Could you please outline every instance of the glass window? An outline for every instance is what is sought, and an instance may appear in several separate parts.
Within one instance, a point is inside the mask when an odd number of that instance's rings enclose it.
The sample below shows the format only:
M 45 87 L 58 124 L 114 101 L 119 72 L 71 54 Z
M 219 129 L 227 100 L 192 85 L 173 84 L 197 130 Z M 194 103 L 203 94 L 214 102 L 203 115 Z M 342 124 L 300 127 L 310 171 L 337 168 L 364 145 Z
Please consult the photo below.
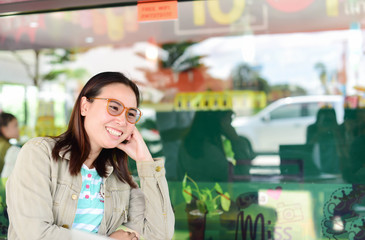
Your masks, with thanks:
M 344 0 L 257 0 L 253 1 L 233 0 L 178 1 L 178 17 L 163 13 L 172 19 L 139 20 L 137 1 L 117 2 L 92 0 L 93 7 L 69 5 L 60 1 L 48 9 L 37 9 L 27 13 L 30 1 L 16 1 L 26 14 L 4 13 L 11 1 L 0 1 L 0 54 L 1 110 L 15 114 L 23 125 L 23 142 L 32 137 L 60 134 L 65 130 L 78 92 L 90 77 L 102 71 L 121 71 L 134 80 L 140 87 L 143 100 L 140 107 L 143 113 L 142 119 L 137 125 L 153 156 L 165 158 L 165 168 L 176 219 L 174 240 L 193 239 L 192 234 L 202 234 L 195 239 L 245 239 L 244 234 L 261 239 L 360 239 L 364 234 L 364 187 L 365 101 L 364 32 L 363 27 L 364 1 Z M 209 206 L 215 208 L 207 215 L 199 213 L 196 201 L 186 203 L 181 185 L 186 173 L 200 189 L 194 193 L 195 199 L 216 199 Z M 132 175 L 138 176 L 135 164 L 130 161 Z M 241 227 L 251 219 L 255 223 L 252 228 Z M 197 230 L 199 220 L 206 223 Z M 7 224 L 4 214 L 2 227 Z M 222 188 L 214 189 L 216 182 Z M 227 212 L 227 201 L 231 205 Z

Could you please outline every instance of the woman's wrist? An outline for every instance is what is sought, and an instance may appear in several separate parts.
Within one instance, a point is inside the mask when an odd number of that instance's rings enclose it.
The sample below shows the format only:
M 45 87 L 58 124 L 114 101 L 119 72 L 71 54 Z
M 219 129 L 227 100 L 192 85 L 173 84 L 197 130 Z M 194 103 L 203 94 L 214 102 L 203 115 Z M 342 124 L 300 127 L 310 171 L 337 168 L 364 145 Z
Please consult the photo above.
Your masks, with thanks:
M 137 162 L 137 167 L 138 173 L 140 177 L 144 177 L 161 176 L 165 174 L 164 163 L 164 162 L 163 158 L 155 158 L 157 159 L 152 159 L 152 161 L 143 161 Z

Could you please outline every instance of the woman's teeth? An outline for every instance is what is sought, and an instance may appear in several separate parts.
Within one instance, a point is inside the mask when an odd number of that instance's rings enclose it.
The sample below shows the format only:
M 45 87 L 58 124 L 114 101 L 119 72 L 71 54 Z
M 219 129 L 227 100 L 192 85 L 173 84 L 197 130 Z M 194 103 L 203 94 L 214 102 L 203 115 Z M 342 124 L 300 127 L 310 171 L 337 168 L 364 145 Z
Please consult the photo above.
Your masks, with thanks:
M 113 129 L 107 128 L 106 130 L 112 135 L 117 136 L 117 137 L 121 136 L 122 133 L 119 131 Z

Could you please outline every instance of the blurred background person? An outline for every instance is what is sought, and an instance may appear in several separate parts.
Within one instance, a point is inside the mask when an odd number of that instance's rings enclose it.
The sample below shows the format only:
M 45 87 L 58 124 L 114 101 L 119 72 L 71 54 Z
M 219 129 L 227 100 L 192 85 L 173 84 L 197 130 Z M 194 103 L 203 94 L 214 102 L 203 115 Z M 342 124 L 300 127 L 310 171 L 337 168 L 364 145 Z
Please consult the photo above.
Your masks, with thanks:
M 190 128 L 183 139 L 178 154 L 179 159 L 178 164 L 178 176 L 181 180 L 186 173 L 195 180 L 200 181 L 219 181 L 224 182 L 228 180 L 228 176 L 229 158 L 231 157 L 236 160 L 243 159 L 247 159 L 251 160 L 254 158 L 252 149 L 247 140 L 239 136 L 231 124 L 233 111 L 229 110 L 223 111 L 197 111 L 194 117 Z M 224 144 L 225 139 L 229 141 L 232 155 L 228 157 Z M 240 169 L 240 171 L 249 172 L 245 169 Z
M 11 144 L 8 140 L 13 139 L 19 140 L 19 132 L 18 122 L 15 116 L 9 113 L 1 112 L 0 115 L 0 170 L 2 178 L 7 178 L 10 174 L 15 164 L 17 156 L 20 150 L 19 146 Z

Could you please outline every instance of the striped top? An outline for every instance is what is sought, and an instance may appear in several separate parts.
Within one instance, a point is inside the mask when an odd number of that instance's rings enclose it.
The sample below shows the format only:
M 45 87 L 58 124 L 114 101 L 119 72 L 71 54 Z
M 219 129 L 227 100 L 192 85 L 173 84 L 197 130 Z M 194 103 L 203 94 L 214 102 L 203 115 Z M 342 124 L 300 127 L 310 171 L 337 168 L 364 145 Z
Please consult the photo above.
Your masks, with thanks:
M 80 194 L 78 201 L 77 210 L 74 221 L 72 227 L 74 229 L 81 230 L 89 232 L 97 233 L 104 214 L 104 198 L 101 193 L 102 178 L 98 174 L 95 168 L 90 170 L 84 163 L 81 170 L 82 180 L 82 186 Z

